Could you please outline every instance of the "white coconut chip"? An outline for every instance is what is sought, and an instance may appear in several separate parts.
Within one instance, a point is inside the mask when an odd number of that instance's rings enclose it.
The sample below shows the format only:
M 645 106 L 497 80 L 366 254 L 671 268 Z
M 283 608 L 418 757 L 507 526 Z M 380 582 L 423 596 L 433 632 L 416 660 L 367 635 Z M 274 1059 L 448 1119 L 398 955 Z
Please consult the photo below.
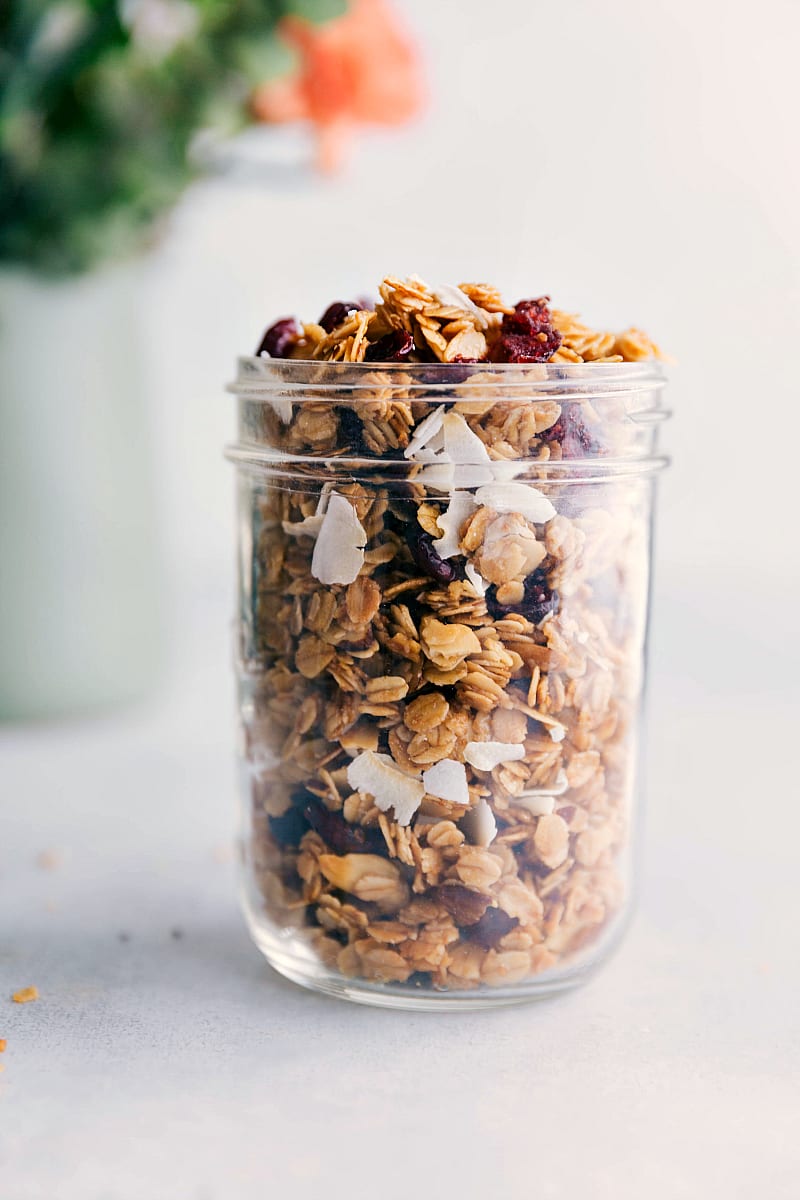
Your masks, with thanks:
M 320 515 L 309 516 L 298 522 L 282 521 L 281 523 L 284 531 L 287 535 L 295 537 L 307 536 L 316 539 L 318 536 L 324 521 L 324 516 Z
M 297 522 L 281 521 L 284 532 L 288 535 L 297 537 L 302 536 L 317 537 L 323 522 L 323 518 L 328 506 L 331 491 L 333 486 L 332 482 L 328 481 L 323 485 L 314 514 Z
M 458 307 L 471 315 L 477 327 L 485 330 L 491 324 L 491 317 L 486 311 L 478 307 L 461 289 L 454 285 L 440 285 L 431 289 L 434 297 L 439 304 L 445 307 Z
M 288 398 L 274 398 L 267 397 L 266 400 L 278 417 L 282 424 L 287 425 L 291 422 L 293 411 L 292 401 Z M 262 357 L 269 361 L 270 357 L 266 352 L 262 352 Z
M 466 805 L 469 801 L 469 794 L 465 766 L 461 763 L 453 760 L 443 759 L 427 770 L 423 772 L 422 779 L 426 792 L 440 799 Z
M 444 455 L 436 455 L 434 461 L 422 468 L 414 478 L 415 482 L 424 483 L 429 489 L 439 492 L 450 492 L 455 485 L 455 464 Z
M 469 763 L 478 770 L 489 771 L 503 763 L 523 759 L 525 752 L 524 745 L 516 743 L 505 743 L 493 741 L 485 742 L 468 742 L 465 749 L 464 756 Z
M 364 562 L 364 551 L 367 541 L 366 533 L 349 501 L 337 493 L 332 491 L 318 534 L 311 565 L 311 574 L 324 584 L 349 584 L 355 580 Z
M 535 793 L 529 794 L 523 793 L 513 798 L 513 805 L 523 808 L 532 815 L 536 816 L 549 815 L 554 811 L 555 805 L 555 796 Z
M 454 412 L 448 412 L 443 416 L 444 451 L 455 464 L 487 464 L 491 461 L 486 447 L 479 437 L 471 430 L 463 416 Z
M 470 843 L 483 847 L 489 846 L 496 836 L 497 828 L 493 813 L 485 799 L 481 798 L 473 808 L 469 810 L 458 823 Z
M 548 732 L 553 742 L 559 743 L 564 740 L 566 732 L 565 727 L 559 724 L 555 724 L 548 727 Z
M 443 446 L 443 437 L 440 444 L 429 445 L 437 439 L 437 435 L 441 433 L 445 411 L 440 405 L 423 419 L 415 429 L 412 437 L 404 452 L 404 457 L 418 460 L 419 451 L 426 448 L 432 451 L 442 450 Z
M 393 807 L 395 819 L 400 825 L 408 825 L 425 795 L 425 786 L 420 780 L 400 770 L 390 756 L 369 751 L 363 751 L 347 767 L 348 782 L 353 789 L 372 796 L 378 809 L 384 812 Z
M 471 464 L 456 464 L 454 468 L 453 485 L 456 489 L 478 488 L 491 482 L 493 477 L 491 467 Z
M 490 484 L 480 488 L 476 494 L 476 500 L 478 504 L 487 506 L 500 513 L 507 512 L 517 513 L 533 523 L 544 523 L 556 516 L 556 510 L 548 498 L 539 490 L 527 484 L 514 482 L 503 482 Z
M 433 540 L 433 545 L 440 557 L 444 559 L 453 557 L 459 553 L 459 530 L 466 520 L 476 508 L 474 497 L 469 492 L 461 491 L 453 491 L 447 510 L 438 516 L 437 523 L 443 531 L 443 537 Z
M 518 476 L 525 472 L 527 466 L 525 462 L 510 460 L 492 460 L 491 469 L 493 480 L 500 483 L 514 480 Z
M 484 597 L 486 593 L 488 585 L 472 563 L 468 562 L 465 565 L 465 575 L 472 585 L 478 597 Z

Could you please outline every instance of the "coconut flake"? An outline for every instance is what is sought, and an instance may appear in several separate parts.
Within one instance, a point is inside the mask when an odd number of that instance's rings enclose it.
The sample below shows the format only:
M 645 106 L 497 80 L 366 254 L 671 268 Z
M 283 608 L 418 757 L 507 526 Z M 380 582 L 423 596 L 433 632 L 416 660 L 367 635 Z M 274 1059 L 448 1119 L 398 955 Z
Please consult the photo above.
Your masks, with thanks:
M 453 481 L 453 486 L 457 489 L 479 488 L 484 485 L 491 483 L 493 477 L 491 465 L 457 464 L 454 466 Z
M 423 772 L 422 779 L 426 792 L 440 799 L 466 805 L 469 801 L 469 794 L 465 766 L 461 763 L 453 760 L 443 759 L 427 770 Z
M 451 558 L 459 553 L 459 529 L 476 508 L 475 500 L 470 493 L 463 491 L 453 491 L 447 510 L 439 515 L 437 522 L 440 528 L 444 531 L 442 538 L 434 539 L 433 545 L 440 557 L 444 559 Z
M 318 536 L 328 504 L 333 485 L 330 481 L 323 484 L 314 514 L 298 522 L 282 521 L 281 523 L 284 531 L 287 535 L 296 537 L 303 536 L 314 538 Z
M 267 402 L 272 408 L 282 423 L 287 425 L 291 422 L 293 411 L 292 401 L 288 398 L 276 398 L 268 397 Z M 268 357 L 265 351 L 261 357 Z
M 503 763 L 522 759 L 525 753 L 524 745 L 516 743 L 505 743 L 493 741 L 485 742 L 467 742 L 464 755 L 466 761 L 479 770 L 488 771 Z
M 487 448 L 481 440 L 469 427 L 463 416 L 454 412 L 448 412 L 443 416 L 444 450 L 455 464 L 481 464 L 490 462 Z
M 488 586 L 486 582 L 470 561 L 465 564 L 465 575 L 472 585 L 478 597 L 484 597 Z
M 379 809 L 384 812 L 393 807 L 396 821 L 401 825 L 408 825 L 419 806 L 425 793 L 425 786 L 420 780 L 400 770 L 390 756 L 369 751 L 363 751 L 347 767 L 348 782 L 354 790 L 371 795 Z
M 547 728 L 552 741 L 557 743 L 564 740 L 566 732 L 565 727 L 559 724 L 555 724 Z
M 523 461 L 511 460 L 492 460 L 491 467 L 492 476 L 495 482 L 507 482 L 512 480 L 524 473 L 527 468 L 527 464 Z
M 427 448 L 432 451 L 443 449 L 443 438 L 441 439 L 442 445 L 429 445 L 441 433 L 445 411 L 440 405 L 432 411 L 416 428 L 410 441 L 404 452 L 406 458 L 416 459 L 420 450 Z
M 473 318 L 474 322 L 479 329 L 487 329 L 491 322 L 491 317 L 487 312 L 476 305 L 466 293 L 456 286 L 444 284 L 431 289 L 433 297 L 442 307 L 457 307 L 469 313 Z
M 306 536 L 316 539 L 318 536 L 323 524 L 324 516 L 313 515 L 309 516 L 298 522 L 282 521 L 282 528 L 287 535 L 295 537 Z
M 513 798 L 513 804 L 524 809 L 532 815 L 536 816 L 549 815 L 555 810 L 555 797 L 551 794 L 541 794 L 534 792 L 532 793 L 523 793 Z
M 364 548 L 367 542 L 367 535 L 357 516 L 353 507 L 347 499 L 332 491 L 318 534 L 311 565 L 311 574 L 324 584 L 349 584 L 357 577 L 364 562 Z
M 498 512 L 517 513 L 534 523 L 544 523 L 556 516 L 556 510 L 548 498 L 539 490 L 527 484 L 514 482 L 503 482 L 490 484 L 480 488 L 476 494 L 477 504 L 488 506 Z
M 434 461 L 422 468 L 415 477 L 415 482 L 423 483 L 433 491 L 442 492 L 449 492 L 453 489 L 455 482 L 455 464 L 445 455 L 437 455 Z
M 470 843 L 483 847 L 489 846 L 496 836 L 497 828 L 493 813 L 485 799 L 481 798 L 474 807 L 467 812 L 460 820 L 459 825 Z

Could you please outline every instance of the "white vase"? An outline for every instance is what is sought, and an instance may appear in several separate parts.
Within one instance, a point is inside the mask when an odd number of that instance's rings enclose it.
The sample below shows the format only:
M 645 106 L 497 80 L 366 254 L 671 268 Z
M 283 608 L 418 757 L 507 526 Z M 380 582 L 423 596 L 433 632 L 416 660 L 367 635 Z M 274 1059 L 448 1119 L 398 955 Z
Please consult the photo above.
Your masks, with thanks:
M 141 280 L 136 264 L 93 272 L 80 278 L 51 282 L 23 272 L 0 271 L 0 718 L 32 718 L 97 710 L 139 698 L 153 686 L 161 651 L 160 572 L 148 415 L 137 316 Z

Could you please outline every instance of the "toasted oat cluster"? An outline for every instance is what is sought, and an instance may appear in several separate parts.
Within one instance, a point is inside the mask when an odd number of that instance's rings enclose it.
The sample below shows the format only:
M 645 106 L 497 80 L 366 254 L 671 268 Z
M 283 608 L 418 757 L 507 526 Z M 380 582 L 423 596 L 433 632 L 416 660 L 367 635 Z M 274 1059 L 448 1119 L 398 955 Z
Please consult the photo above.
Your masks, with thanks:
M 252 476 L 246 498 L 245 625 L 242 679 L 251 818 L 249 856 L 259 898 L 273 929 L 297 939 L 330 971 L 372 983 L 454 990 L 509 986 L 574 961 L 600 939 L 623 903 L 646 596 L 648 510 L 644 491 L 624 477 L 580 490 L 529 471 L 561 460 L 599 458 L 615 440 L 614 420 L 589 404 L 496 395 L 478 370 L 447 393 L 425 396 L 400 375 L 387 380 L 379 367 L 388 361 L 509 362 L 636 360 L 658 353 L 643 333 L 596 334 L 536 299 L 508 309 L 494 290 L 481 284 L 433 290 L 415 279 L 383 281 L 378 306 L 333 305 L 315 327 L 282 322 L 268 330 L 262 349 L 272 356 L 375 363 L 375 375 L 355 396 L 315 394 L 274 406 L 262 431 L 266 442 L 303 457 L 294 474 Z M 404 466 L 402 479 L 349 467 L 353 451 Z
M 387 276 L 380 285 L 377 305 L 366 300 L 332 303 L 317 323 L 301 323 L 292 318 L 281 318 L 266 331 L 256 353 L 272 357 L 356 363 L 428 362 L 565 363 L 638 361 L 662 356 L 657 346 L 640 330 L 632 327 L 618 334 L 597 331 L 583 325 L 576 315 L 549 308 L 549 297 L 519 301 L 513 308 L 506 305 L 497 289 L 485 284 L 431 287 L 415 275 L 403 280 Z

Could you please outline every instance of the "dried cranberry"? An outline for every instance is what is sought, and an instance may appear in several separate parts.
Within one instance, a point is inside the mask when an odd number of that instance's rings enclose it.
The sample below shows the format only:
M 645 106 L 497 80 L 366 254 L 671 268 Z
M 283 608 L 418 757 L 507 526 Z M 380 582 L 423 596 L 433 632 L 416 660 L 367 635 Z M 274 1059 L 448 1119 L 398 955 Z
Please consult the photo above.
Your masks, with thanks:
M 490 898 L 461 884 L 455 883 L 447 883 L 435 889 L 436 898 L 447 910 L 459 926 L 474 926 L 483 916 L 490 902 Z
M 522 612 L 536 625 L 551 613 L 557 610 L 558 604 L 557 593 L 553 592 L 547 581 L 547 576 L 544 570 L 538 568 L 525 580 L 524 589 L 525 593 L 522 605 Z
M 576 412 L 574 406 L 563 407 L 560 417 L 553 425 L 538 435 L 541 441 L 547 444 L 557 442 L 561 445 L 562 457 L 566 459 L 579 458 L 596 455 L 601 449 L 600 444 L 592 436 L 578 412 Z
M 350 449 L 358 453 L 364 453 L 366 448 L 363 438 L 363 423 L 352 407 L 343 405 L 339 409 L 339 422 L 340 436 Z
M 337 854 L 358 853 L 373 853 L 380 850 L 385 844 L 379 830 L 369 829 L 347 822 L 340 813 L 331 811 L 316 798 L 307 803 L 302 813 L 308 824 L 322 839 L 331 851 Z
M 284 847 L 293 847 L 298 845 L 302 837 L 309 827 L 308 822 L 302 810 L 297 807 L 290 807 L 285 813 L 277 817 L 270 816 L 268 820 L 270 832 L 277 845 Z
M 276 322 L 267 329 L 256 352 L 257 357 L 266 351 L 272 358 L 287 358 L 289 349 L 301 335 L 301 330 L 294 318 L 284 318 Z
M 480 920 L 466 930 L 463 936 L 469 940 L 477 943 L 487 950 L 493 949 L 502 938 L 518 925 L 518 919 L 509 917 L 501 908 L 488 908 Z
M 329 334 L 345 321 L 348 316 L 353 312 L 358 311 L 359 305 L 354 302 L 333 302 L 325 311 L 319 321 L 319 325 Z
M 496 362 L 524 363 L 529 362 L 544 362 L 551 358 L 561 344 L 561 334 L 552 326 L 547 296 L 534 300 L 523 300 L 516 305 L 514 313 L 504 315 L 499 336 L 492 349 L 492 360 Z
M 441 558 L 434 547 L 432 537 L 419 526 L 415 521 L 407 533 L 407 543 L 415 564 L 423 571 L 437 581 L 444 584 L 448 584 L 456 578 L 456 571 L 454 566 L 448 561 Z
M 537 568 L 524 582 L 524 597 L 519 604 L 504 605 L 496 600 L 496 588 L 493 584 L 486 592 L 486 602 L 488 611 L 496 621 L 511 612 L 518 612 L 524 615 L 536 625 L 548 615 L 558 609 L 558 593 L 553 591 L 548 585 L 546 572 L 541 568 Z
M 411 334 L 404 330 L 396 329 L 385 335 L 367 347 L 365 355 L 365 361 L 386 363 L 404 360 L 414 349 L 414 342 Z

